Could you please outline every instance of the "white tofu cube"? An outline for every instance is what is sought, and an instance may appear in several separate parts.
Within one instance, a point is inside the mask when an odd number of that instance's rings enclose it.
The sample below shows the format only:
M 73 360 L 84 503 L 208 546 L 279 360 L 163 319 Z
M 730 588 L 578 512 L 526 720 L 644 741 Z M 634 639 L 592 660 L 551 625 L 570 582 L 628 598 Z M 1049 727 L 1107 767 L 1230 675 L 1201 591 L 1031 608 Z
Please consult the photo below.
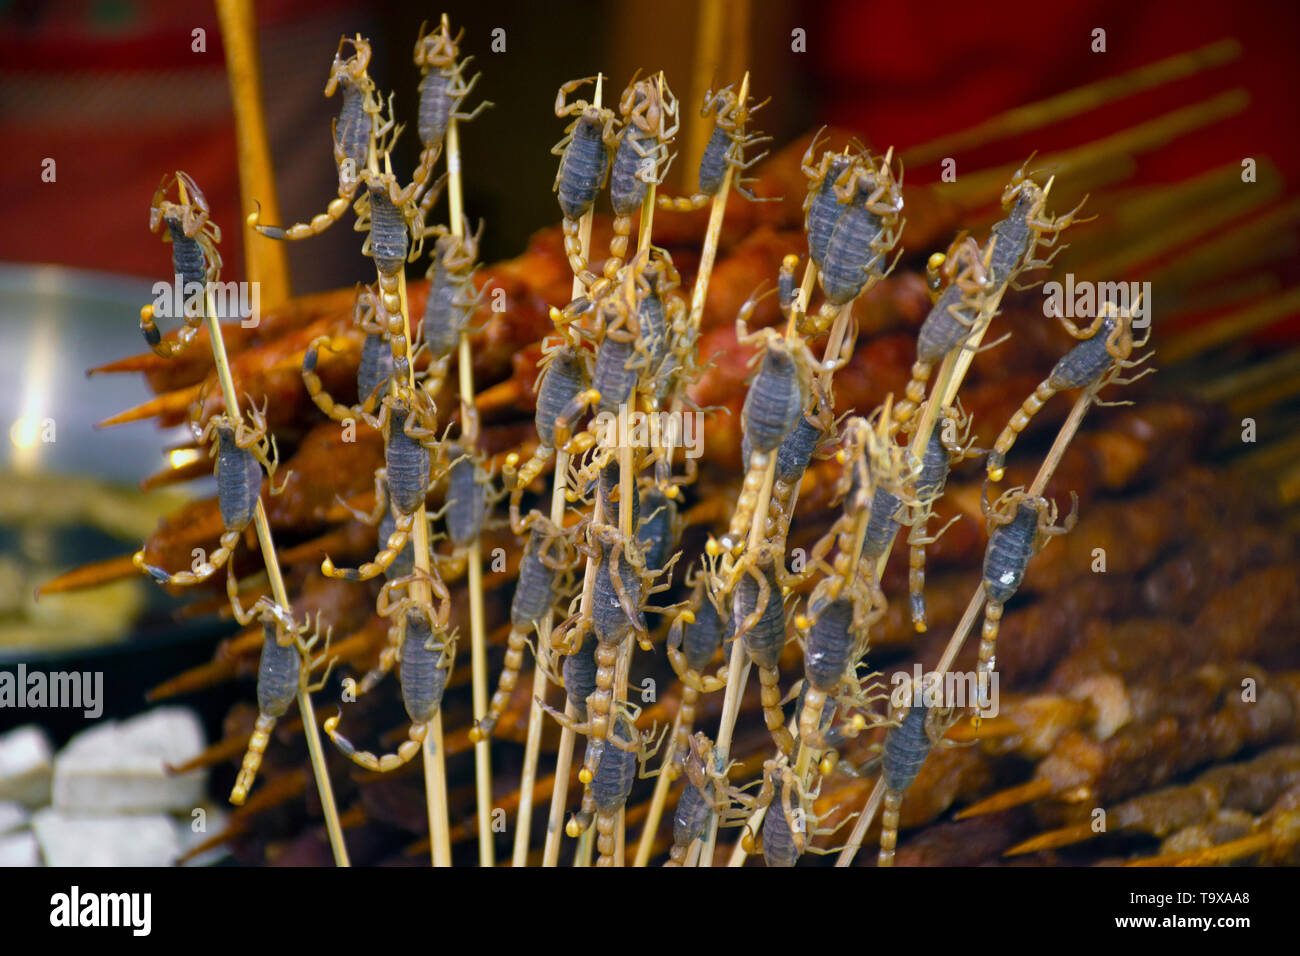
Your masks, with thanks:
M 204 748 L 204 735 L 196 714 L 185 708 L 162 707 L 122 723 L 108 722 L 75 736 L 54 760 L 53 805 L 65 812 L 93 814 L 187 812 L 202 802 L 205 776 L 202 770 L 177 776 L 166 773 L 164 764 L 179 764 L 199 753 Z
M 0 802 L 0 837 L 16 831 L 23 829 L 28 825 L 29 814 L 26 808 L 15 802 Z
M 91 817 L 71 816 L 51 807 L 37 812 L 33 820 L 33 827 L 46 863 L 50 866 L 92 866 L 101 867 L 146 866 L 171 866 L 180 852 L 175 826 L 172 819 L 164 815 L 135 815 L 115 817 Z
M 21 726 L 0 736 L 0 800 L 18 802 L 29 808 L 36 808 L 49 803 L 51 790 L 52 758 L 52 747 L 46 732 L 36 724 Z
M 0 837 L 0 868 L 17 867 L 33 867 L 43 865 L 38 840 L 32 832 L 25 831 Z

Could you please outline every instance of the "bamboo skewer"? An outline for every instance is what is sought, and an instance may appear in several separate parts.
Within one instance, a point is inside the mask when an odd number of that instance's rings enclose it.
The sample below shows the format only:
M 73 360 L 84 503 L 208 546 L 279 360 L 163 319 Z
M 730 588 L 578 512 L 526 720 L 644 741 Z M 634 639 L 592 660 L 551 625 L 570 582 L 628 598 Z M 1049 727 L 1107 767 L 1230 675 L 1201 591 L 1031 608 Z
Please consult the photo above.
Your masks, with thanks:
M 1010 283 L 1002 282 L 981 310 L 978 325 L 967 342 L 945 356 L 917 426 L 909 452 L 914 461 L 920 461 L 928 444 L 940 410 L 953 402 L 978 349 Z M 884 794 L 884 778 L 882 773 L 856 823 L 848 841 L 838 857 L 836 866 L 850 865 L 868 830 Z M 1091 397 L 1087 393 L 1079 399 L 1084 404 L 1076 419 L 1073 410 L 1034 483 L 1039 490 L 1030 494 L 1039 494 L 1050 478 L 1083 416 Z M 977 589 L 946 651 L 937 673 L 944 674 L 973 624 L 983 602 L 982 583 Z M 877 562 L 876 571 L 877 579 L 882 576 L 895 540 L 891 538 Z M 1054 181 L 1052 176 L 1042 191 L 1045 198 L 1050 191 Z M 860 550 L 860 538 L 855 542 Z
M 1092 393 L 1085 391 L 1076 401 L 1066 421 L 1063 425 L 1028 491 L 1029 495 L 1041 495 L 1054 473 L 1095 397 Z M 947 673 L 976 621 L 986 597 L 982 581 L 977 587 L 963 615 L 933 672 L 937 680 Z M 869 828 L 885 789 L 883 773 L 875 785 L 866 805 L 836 863 L 837 867 L 850 865 Z
M 588 826 L 579 837 L 579 841 L 575 854 L 574 867 L 589 867 L 594 836 L 594 826 Z M 589 614 L 594 592 L 596 565 L 589 558 L 585 569 L 583 590 L 580 603 L 580 614 Z M 592 513 L 592 524 L 600 524 L 605 518 L 601 497 L 597 494 Z M 563 781 L 564 792 L 567 792 L 568 780 L 567 775 Z M 574 742 L 569 746 L 572 751 L 576 742 L 576 732 L 570 731 L 574 736 Z M 561 793 L 559 777 L 557 777 L 557 794 Z M 566 708 L 566 713 L 573 707 L 570 703 Z M 563 812 L 563 802 L 561 801 L 561 817 Z M 583 776 L 580 771 L 579 778 Z
M 576 744 L 576 734 L 570 727 L 563 727 L 557 756 L 556 775 L 550 808 L 542 867 L 553 867 L 557 865 L 573 756 Z M 530 705 L 528 736 L 530 742 L 536 733 L 537 747 L 532 754 L 531 772 L 535 775 L 540 742 L 542 711 L 537 701 L 545 696 L 547 681 L 540 665 L 534 675 L 533 699 Z M 568 455 L 557 449 L 550 518 L 557 527 L 562 526 L 565 507 L 565 485 L 567 477 Z M 524 816 L 522 801 L 513 860 L 526 860 L 527 836 L 531 821 Z M 589 254 L 594 209 L 584 214 L 579 223 L 580 251 L 585 259 Z M 550 655 L 551 614 L 547 613 L 538 624 L 538 654 Z M 597 73 L 592 105 L 599 109 L 603 101 L 603 73 Z M 571 299 L 583 295 L 584 287 L 579 277 L 575 275 L 571 287 Z M 594 581 L 590 564 L 584 580 L 584 601 L 589 608 L 589 583 Z M 566 693 L 565 714 L 571 720 L 576 720 L 577 713 Z M 529 766 L 526 752 L 524 780 L 528 780 Z M 594 511 L 599 512 L 600 506 L 598 499 Z
M 1270 298 L 1198 327 L 1180 335 L 1161 347 L 1162 356 L 1171 364 L 1181 363 L 1198 356 L 1216 347 L 1225 345 L 1261 330 L 1293 314 L 1300 306 L 1300 286 L 1296 286 L 1277 296 Z
M 421 747 L 426 789 L 426 807 L 430 825 L 431 859 L 434 866 L 447 867 L 451 866 L 451 855 L 443 729 L 439 705 Z M 432 574 L 426 505 L 422 502 L 416 512 L 412 529 L 414 564 L 418 574 Z M 404 330 L 409 387 L 416 388 L 415 364 L 412 358 L 410 317 L 404 269 L 398 271 L 399 304 Z M 410 584 L 412 596 L 421 604 L 429 607 L 432 597 L 427 581 L 418 579 Z M 371 173 L 378 174 L 378 160 L 372 139 L 368 163 Z M 391 155 L 385 154 L 385 172 L 391 174 Z M 395 394 L 397 384 L 395 376 L 390 382 L 390 388 Z
M 620 532 L 625 542 L 634 542 L 636 530 L 632 523 L 632 507 L 637 471 L 634 450 L 630 443 L 620 447 Z M 652 240 L 654 213 L 656 206 L 657 182 L 650 182 L 642 203 L 638 235 L 637 256 L 649 256 Z M 626 652 L 620 659 L 616 683 L 615 706 L 626 704 L 628 675 L 633 649 L 629 641 Z M 620 808 L 615 832 L 616 838 L 615 866 L 625 866 L 626 825 L 626 806 Z M 638 389 L 634 387 L 629 398 L 630 408 L 635 409 L 638 403 Z M 659 96 L 661 103 L 663 96 L 663 72 L 659 76 Z M 653 841 L 644 839 L 645 831 L 643 827 L 643 843 L 648 851 Z
M 297 697 L 304 725 L 311 762 L 333 855 L 337 866 L 350 866 L 339 823 L 337 810 L 321 744 L 312 701 L 305 689 L 300 688 Z M 235 421 L 240 421 L 241 413 L 212 293 L 209 287 L 204 296 L 204 319 L 208 327 L 212 351 L 227 413 Z M 253 520 L 274 600 L 291 615 L 292 609 L 285 587 L 263 501 L 259 494 L 254 510 Z M 182 203 L 188 202 L 184 179 L 177 178 Z
M 441 710 L 439 705 L 421 747 L 426 785 L 426 800 L 431 836 L 431 858 L 434 866 L 449 867 L 451 862 L 446 775 Z M 418 572 L 431 573 L 426 505 L 421 504 L 416 514 L 412 532 L 415 566 Z M 410 361 L 411 334 L 404 271 L 399 276 L 399 291 L 411 384 L 414 388 L 414 363 Z M 417 579 L 411 585 L 414 597 L 426 605 L 431 604 L 431 594 L 427 583 Z
M 728 668 L 728 678 L 722 715 L 715 750 L 721 763 L 725 766 L 729 758 L 731 743 L 743 693 L 751 663 L 741 640 L 734 638 Z M 768 508 L 774 479 L 776 456 L 773 452 L 765 472 L 745 550 L 755 550 L 763 543 Z M 701 866 L 712 867 L 717 837 L 718 821 L 716 811 L 711 816 L 709 827 L 702 854 Z M 779 595 L 770 594 L 769 600 L 781 599 Z
M 473 716 L 476 722 L 485 716 L 489 702 L 482 572 L 481 539 L 477 536 L 469 547 L 467 558 L 469 604 L 470 608 Z M 495 866 L 493 831 L 491 827 L 492 803 L 492 786 L 490 744 L 486 737 L 475 743 L 476 808 L 480 866 Z M 458 382 L 461 405 L 461 432 L 462 452 L 469 454 L 478 437 L 474 407 L 475 392 L 469 330 L 462 328 L 458 344 Z M 445 137 L 445 148 L 448 176 L 449 231 L 459 240 L 464 238 L 463 196 L 458 121 L 454 115 L 448 121 Z M 445 13 L 442 18 L 442 29 L 450 37 L 450 28 Z
M 545 697 L 548 686 L 545 664 L 549 659 L 552 616 L 549 610 L 537 623 L 538 639 L 522 772 L 520 798 L 512 857 L 512 866 L 525 866 L 527 861 L 533 801 L 533 791 L 539 759 L 542 729 L 542 711 L 537 701 Z M 557 449 L 549 518 L 556 527 L 562 527 L 565 511 L 565 494 L 568 454 L 561 449 Z M 571 739 L 563 773 L 567 776 L 573 748 Z M 558 790 L 561 768 L 557 762 L 557 782 L 554 789 Z M 559 754 L 564 755 L 563 745 Z M 563 732 L 572 735 L 568 729 Z
M 1037 161 L 1040 167 L 1077 172 L 1083 168 L 1112 161 L 1115 157 L 1129 156 L 1152 151 L 1173 140 L 1241 112 L 1249 105 L 1250 98 L 1244 89 L 1233 89 L 1198 103 L 1177 109 L 1085 145 L 1040 156 Z M 945 193 L 959 203 L 973 206 L 986 201 L 991 202 L 1016 168 L 1016 163 L 982 170 L 960 178 L 958 182 L 946 186 Z
M 828 356 L 838 356 L 843 346 L 845 334 L 851 318 L 855 298 L 841 307 L 831 328 L 823 360 Z M 854 543 L 848 576 L 850 580 L 856 575 L 858 562 L 866 532 L 868 513 L 862 512 L 855 523 Z M 815 757 L 814 750 L 800 738 L 796 758 L 796 773 L 801 780 L 807 781 L 810 763 Z M 811 290 L 809 280 L 816 270 L 810 259 L 805 274 L 804 282 L 800 292 L 801 301 L 806 302 Z M 833 372 L 823 365 L 820 376 L 822 388 L 830 395 Z M 790 327 L 787 331 L 787 337 L 793 327 L 795 314 L 792 310 Z M 762 816 L 757 814 L 759 820 L 753 821 L 756 827 Z M 873 280 L 862 292 L 874 285 Z M 884 164 L 889 165 L 889 153 Z M 733 854 L 740 852 L 739 848 Z
M 698 329 L 707 293 L 708 282 L 715 261 L 719 237 L 734 174 L 733 168 L 729 164 L 724 172 L 723 182 L 713 201 L 692 299 L 690 318 L 692 330 Z M 728 679 L 717 752 L 725 764 L 739 710 L 741 692 L 748 673 L 749 663 L 740 641 L 733 643 L 728 669 Z M 767 469 L 750 533 L 749 548 L 755 548 L 761 541 L 767 513 L 775 467 L 775 456 Z M 710 867 L 716 839 L 716 813 L 709 824 L 709 833 L 701 854 L 701 865 Z M 750 74 L 746 70 L 738 94 L 738 102 L 744 104 L 749 96 Z M 662 785 L 666 791 L 672 780 Z M 648 820 L 646 833 L 652 829 Z M 653 819 L 655 829 L 659 820 Z M 662 815 L 662 798 L 659 810 Z
M 274 309 L 289 299 L 291 293 L 286 249 L 282 243 L 271 240 L 258 233 L 245 217 L 255 210 L 254 198 L 260 201 L 263 214 L 275 223 L 280 221 L 277 193 L 273 176 L 261 92 L 255 13 L 251 0 L 217 0 L 216 6 L 225 54 L 234 115 L 241 199 L 245 215 L 241 216 L 247 279 L 258 287 L 261 309 Z
M 965 149 L 1028 132 L 1096 108 L 1123 97 L 1193 75 L 1204 70 L 1231 62 L 1240 55 L 1241 47 L 1236 39 L 1227 38 L 1198 49 L 1143 66 L 1124 74 L 1070 90 L 1066 93 L 1007 111 L 960 132 L 940 137 L 908 150 L 903 157 L 909 165 L 921 165 Z

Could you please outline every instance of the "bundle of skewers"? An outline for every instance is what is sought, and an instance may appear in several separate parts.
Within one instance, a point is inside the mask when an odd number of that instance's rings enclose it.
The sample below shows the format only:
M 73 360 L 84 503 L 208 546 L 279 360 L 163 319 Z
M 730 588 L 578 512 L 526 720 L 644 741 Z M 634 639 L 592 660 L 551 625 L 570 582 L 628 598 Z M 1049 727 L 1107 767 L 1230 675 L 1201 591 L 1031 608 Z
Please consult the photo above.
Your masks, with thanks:
M 1237 228 L 1223 224 L 1272 200 L 1267 190 L 1225 200 L 1233 169 L 1151 193 L 1136 216 L 1094 192 L 1126 176 L 1134 156 L 1242 108 L 1236 92 L 1070 151 L 967 175 L 961 185 L 903 189 L 903 164 L 940 156 L 951 142 L 882 153 L 839 131 L 822 131 L 764 160 L 749 77 L 706 95 L 698 112 L 711 129 L 691 196 L 665 194 L 680 106 L 662 73 L 632 78 L 615 104 L 602 75 L 563 85 L 554 112 L 568 121 L 554 184 L 563 220 L 515 260 L 482 269 L 461 196 L 460 126 L 482 112 L 447 18 L 417 41 L 419 166 L 405 183 L 391 162 L 400 124 L 369 76 L 370 46 L 361 36 L 340 41 L 325 91 L 342 99 L 333 134 L 340 189 L 323 214 L 285 228 L 252 216 L 250 226 L 275 241 L 309 240 L 354 210 L 376 284 L 275 303 L 254 327 L 219 321 L 210 295 L 165 336 L 147 309 L 140 324 L 152 353 L 98 370 L 145 373 L 158 398 L 108 421 L 187 422 L 215 460 L 218 494 L 170 517 L 134 556 L 72 572 L 46 590 L 87 587 L 143 569 L 165 587 L 197 594 L 192 614 L 228 610 L 247 629 L 222 643 L 212 661 L 154 690 L 158 699 L 257 674 L 257 702 L 231 711 L 225 736 L 190 766 L 238 763 L 230 828 L 209 840 L 251 860 L 321 860 L 323 829 L 337 864 L 428 852 L 436 866 L 510 853 L 513 865 L 742 865 L 751 854 L 790 867 L 811 853 L 852 861 L 976 864 L 1011 852 L 1049 863 L 1109 854 L 1171 862 L 1295 861 L 1300 596 L 1293 536 L 1243 483 L 1288 461 L 1279 445 L 1213 469 L 1195 461 L 1202 447 L 1231 448 L 1241 410 L 1280 400 L 1295 357 L 1207 380 L 1205 357 L 1295 310 L 1296 289 L 1260 299 L 1261 238 L 1295 223 L 1294 201 Z M 178 172 L 154 196 L 152 225 L 166 226 L 177 274 L 202 286 L 220 276 L 219 233 L 197 183 Z M 1153 261 L 1163 371 L 1185 394 L 1153 387 L 1151 303 L 1140 296 L 1096 300 L 1084 318 L 1045 317 L 1038 282 L 1068 273 L 1088 281 L 1135 274 Z M 1121 93 L 1233 58 L 1229 42 L 1027 110 L 953 141 L 1022 132 Z M 1231 314 L 1190 328 L 1184 319 L 1208 286 Z M 148 479 L 152 487 L 192 479 L 210 467 L 202 455 Z M 427 281 L 407 283 L 406 266 L 428 251 Z M 321 741 L 311 695 L 329 703 Z M 428 224 L 445 193 L 447 224 Z M 607 189 L 612 220 L 594 211 Z

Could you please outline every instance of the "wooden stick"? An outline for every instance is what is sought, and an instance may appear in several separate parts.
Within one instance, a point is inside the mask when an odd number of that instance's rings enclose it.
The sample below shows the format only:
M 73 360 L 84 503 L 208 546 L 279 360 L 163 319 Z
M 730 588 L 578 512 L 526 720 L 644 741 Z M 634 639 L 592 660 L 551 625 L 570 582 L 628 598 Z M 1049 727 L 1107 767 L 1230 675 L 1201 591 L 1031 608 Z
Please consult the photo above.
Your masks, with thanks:
M 576 732 L 566 725 L 562 730 L 556 765 L 555 782 L 548 821 L 546 842 L 544 848 L 543 867 L 555 867 L 557 863 L 561 836 L 563 832 L 563 818 L 576 740 Z M 571 720 L 577 721 L 577 712 L 572 703 L 566 698 L 565 715 Z
M 430 823 L 431 857 L 434 866 L 451 866 L 451 858 L 441 711 L 440 706 L 422 745 L 426 790 L 426 804 Z M 426 506 L 422 502 L 415 515 L 412 533 L 415 566 L 418 572 L 431 573 Z M 409 370 L 409 383 L 414 388 L 415 376 L 414 364 L 410 359 L 411 334 L 405 276 L 403 271 L 399 276 L 399 300 L 403 320 Z M 428 584 L 421 579 L 411 583 L 413 598 L 427 606 L 431 604 L 432 597 Z M 397 388 L 395 379 L 392 388 Z
M 327 770 L 312 701 L 305 689 L 300 687 L 297 697 L 313 770 L 328 834 L 336 865 L 345 867 L 350 865 L 338 818 L 337 810 Z M 241 413 L 221 330 L 210 288 L 205 292 L 205 318 L 208 328 L 216 367 L 228 415 L 235 421 L 241 420 Z M 288 597 L 262 499 L 259 495 L 254 512 L 254 524 L 274 598 L 277 604 L 292 615 L 292 606 Z M 184 183 L 180 180 L 181 200 L 186 203 Z
M 723 710 L 715 750 L 721 763 L 725 766 L 729 757 L 731 743 L 751 662 L 740 639 L 735 639 L 732 644 Z M 766 519 L 774 478 L 776 455 L 775 451 L 769 455 L 769 462 L 765 472 L 746 546 L 747 551 L 758 550 L 764 539 Z M 711 867 L 716 843 L 718 826 L 717 813 L 711 813 L 710 827 L 703 852 L 702 865 Z M 770 594 L 768 600 L 781 599 L 778 594 Z
M 479 722 L 486 714 L 489 702 L 482 572 L 481 541 L 477 536 L 469 547 L 467 556 L 468 590 L 470 609 L 473 718 Z M 492 805 L 492 785 L 490 745 L 487 737 L 475 743 L 476 806 L 478 825 L 479 862 L 481 866 L 490 867 L 495 865 L 493 832 L 491 827 Z M 448 174 L 449 225 L 452 235 L 458 239 L 464 239 L 463 197 L 458 122 L 453 115 L 448 122 L 445 139 L 445 150 Z M 461 425 L 462 452 L 469 454 L 477 438 L 477 427 L 467 429 L 473 420 L 475 391 L 469 329 L 461 328 L 458 346 L 458 380 L 462 414 Z M 447 15 L 442 15 L 442 30 L 450 36 Z
M 693 290 L 688 318 L 692 335 L 698 335 L 733 177 L 734 169 L 729 165 L 725 168 L 722 185 L 712 199 L 709 219 Z M 635 866 L 644 867 L 648 862 L 666 801 L 668 791 L 675 777 L 674 760 L 676 734 L 681 722 L 676 718 L 671 739 L 667 747 L 638 849 Z M 721 0 L 706 0 L 701 9 L 701 47 L 715 59 L 720 46 L 721 14 Z M 709 132 L 707 119 L 691 123 L 688 138 L 688 151 L 693 157 L 702 154 Z M 701 101 L 710 81 L 707 60 L 697 56 L 693 91 Z M 742 104 L 748 95 L 749 75 L 746 71 L 742 81 L 740 95 Z M 680 397 L 674 396 L 671 411 L 679 413 L 682 405 Z M 668 466 L 671 471 L 675 449 L 670 446 L 666 451 Z
M 725 45 L 723 34 L 726 12 L 724 0 L 701 0 L 698 9 L 696 50 L 690 92 L 693 103 L 703 103 L 706 93 L 710 91 L 714 77 L 726 67 L 722 60 Z M 682 158 L 682 192 L 690 191 L 683 185 L 688 181 L 689 170 L 697 168 L 712 131 L 712 122 L 708 116 L 700 116 L 694 109 L 686 120 L 685 146 Z
M 689 317 L 692 331 L 699 330 L 711 275 L 715 262 L 722 225 L 735 171 L 731 165 L 726 165 L 722 183 L 711 204 L 710 216 L 701 253 L 699 266 L 693 291 Z M 749 93 L 750 73 L 746 71 L 742 80 L 738 102 L 744 105 Z
M 538 638 L 524 760 L 521 778 L 520 799 L 512 858 L 512 866 L 526 866 L 531 827 L 533 795 L 540 753 L 543 712 L 536 702 L 545 698 L 548 685 L 545 663 L 550 658 L 551 613 L 549 609 L 537 623 Z M 558 527 L 562 527 L 565 511 L 565 491 L 569 454 L 557 449 L 549 520 Z M 571 761 L 572 739 L 567 754 Z M 554 790 L 559 788 L 557 766 L 557 782 Z
M 633 447 L 629 444 L 619 447 L 620 475 L 620 531 L 625 542 L 633 542 L 635 530 L 632 523 L 632 508 L 637 468 L 636 457 Z M 652 239 L 653 222 L 656 205 L 657 182 L 650 182 L 642 203 L 638 236 L 637 257 L 645 254 L 648 260 Z M 633 650 L 629 641 L 627 647 L 619 662 L 616 684 L 615 706 L 626 703 L 628 674 Z M 616 840 L 615 866 L 624 867 L 626 838 L 625 825 L 625 807 L 619 810 L 615 834 Z M 634 386 L 629 399 L 630 408 L 636 410 L 638 403 L 638 389 Z M 658 77 L 659 99 L 663 97 L 663 75 L 661 70 Z
M 575 853 L 573 866 L 581 868 L 590 867 L 594 840 L 595 826 L 588 827 L 579 838 Z
M 837 858 L 835 867 L 846 867 L 850 866 L 874 818 L 885 792 L 884 778 L 883 773 L 878 779 L 876 784 L 868 798 L 867 802 L 857 820 L 848 842 Z
M 543 856 L 543 867 L 557 867 L 560 843 L 563 833 L 563 819 L 577 734 L 569 727 L 563 727 L 557 757 L 556 773 Z M 564 488 L 567 476 L 568 456 L 557 450 L 550 519 L 558 526 L 562 524 L 565 506 Z M 529 731 L 530 738 L 536 722 L 540 746 L 540 722 L 543 714 L 536 700 L 545 696 L 546 683 L 545 674 L 534 674 L 534 698 L 530 706 Z M 579 221 L 580 247 L 584 260 L 589 253 L 594 210 L 588 210 Z M 539 623 L 538 638 L 538 652 L 549 654 L 551 616 L 548 612 Z M 601 108 L 603 93 L 603 74 L 598 72 L 592 105 Z M 584 581 L 584 600 L 589 608 L 589 583 L 594 583 L 594 568 L 589 561 Z M 584 293 L 584 285 L 575 274 L 571 288 L 571 297 L 576 298 Z M 528 821 L 523 817 L 521 804 L 521 815 L 517 823 L 526 847 Z M 578 714 L 566 694 L 565 713 L 570 720 L 576 720 Z M 519 831 L 513 860 L 520 860 Z M 601 510 L 598 499 L 593 512 Z M 536 692 L 540 683 L 543 693 Z
M 444 755 L 441 707 L 435 714 L 422 748 L 428 814 L 430 822 L 432 864 L 436 867 L 450 867 L 452 863 L 446 773 Z
M 1162 345 L 1160 351 L 1163 359 L 1170 364 L 1177 364 L 1198 356 L 1214 348 L 1245 337 L 1292 315 L 1300 306 L 1300 286 L 1296 286 L 1282 294 L 1197 327 Z
M 1160 116 L 1083 145 L 1038 157 L 1036 164 L 1041 168 L 1077 170 L 1081 167 L 1109 161 L 1118 156 L 1135 155 L 1161 148 L 1172 140 L 1244 111 L 1251 99 L 1245 90 L 1239 88 L 1224 92 L 1201 102 L 1174 110 Z M 960 203 L 973 205 L 983 196 L 991 203 L 1019 164 L 1011 164 L 982 170 L 962 176 L 958 183 L 948 184 L 944 193 Z
M 1065 451 L 1078 429 L 1095 396 L 1085 391 L 1076 402 L 1028 491 L 1029 495 L 1041 495 L 1060 462 Z M 947 673 L 979 616 L 985 597 L 982 581 L 976 588 L 967 607 L 934 671 L 936 681 Z M 866 833 L 885 789 L 883 774 L 878 781 L 845 847 L 835 866 L 849 866 Z
M 1109 102 L 1159 85 L 1166 84 L 1231 61 L 1241 54 L 1241 46 L 1235 39 L 1227 38 L 1190 52 L 1176 55 L 1118 76 L 1101 80 L 1041 101 L 1012 109 L 959 132 L 940 137 L 906 151 L 903 157 L 909 165 L 921 165 L 972 147 L 1021 134 L 1096 108 Z
M 246 279 L 258 287 L 260 309 L 275 309 L 291 297 L 286 244 L 260 235 L 247 221 L 247 215 L 255 211 L 257 199 L 264 215 L 272 222 L 281 222 L 262 103 L 255 16 L 251 0 L 217 0 L 216 7 L 224 48 L 234 116 L 241 199 Z
M 450 835 L 441 712 L 439 707 L 422 744 L 423 761 L 426 789 L 426 805 L 430 826 L 430 845 L 431 859 L 434 866 L 451 866 Z M 411 536 L 415 568 L 424 575 L 435 573 L 431 567 L 426 504 L 422 501 L 415 514 Z M 398 270 L 399 311 L 402 319 L 409 387 L 416 388 L 415 364 L 412 358 L 411 326 L 404 270 Z M 431 590 L 427 582 L 418 578 L 410 586 L 412 597 L 426 607 L 432 604 Z M 373 136 L 369 148 L 368 167 L 372 173 L 378 174 L 378 160 Z M 391 154 L 384 154 L 385 172 L 391 174 Z M 390 381 L 390 393 L 396 394 L 397 383 L 395 375 Z

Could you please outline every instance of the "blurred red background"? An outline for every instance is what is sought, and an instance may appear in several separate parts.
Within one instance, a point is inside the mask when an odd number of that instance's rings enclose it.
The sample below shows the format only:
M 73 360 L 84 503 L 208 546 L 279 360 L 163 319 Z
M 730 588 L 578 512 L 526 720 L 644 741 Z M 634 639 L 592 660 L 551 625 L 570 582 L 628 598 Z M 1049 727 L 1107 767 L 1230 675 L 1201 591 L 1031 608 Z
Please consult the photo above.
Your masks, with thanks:
M 1113 0 L 1066 4 L 857 2 L 838 0 L 795 5 L 757 0 L 750 53 L 760 94 L 799 100 L 775 129 L 778 143 L 822 121 L 856 127 L 874 144 L 905 147 L 973 124 L 1007 109 L 1228 37 L 1239 39 L 1244 53 L 1234 62 L 996 147 L 999 160 L 1103 135 L 1240 85 L 1252 101 L 1243 113 L 1141 159 L 1138 182 L 1168 182 L 1247 156 L 1272 158 L 1293 191 L 1300 172 L 1295 100 L 1300 73 L 1294 51 L 1300 7 L 1292 3 L 1129 2 Z M 147 229 L 148 200 L 165 170 L 185 168 L 202 184 L 225 232 L 224 253 L 229 279 L 242 273 L 233 129 L 217 20 L 210 4 L 143 0 L 90 3 L 11 3 L 0 16 L 0 141 L 5 143 L 0 261 L 49 262 L 155 278 L 167 255 Z M 338 104 L 320 96 L 338 34 L 374 30 L 409 60 L 408 21 L 437 13 L 359 3 L 273 0 L 257 5 L 269 118 L 284 215 L 299 218 L 323 208 L 334 190 L 327 125 Z M 511 57 L 492 60 L 484 54 L 489 39 L 471 25 L 469 47 L 500 90 L 524 90 L 542 79 L 523 80 L 524 64 L 548 55 L 558 35 L 599 62 L 617 18 L 609 4 L 576 2 L 560 17 L 454 2 L 447 11 L 474 24 L 500 22 L 511 28 Z M 516 205 L 517 181 L 478 182 L 498 244 L 489 253 L 512 255 L 528 233 L 555 220 L 554 201 L 544 192 Z M 365 274 L 350 230 L 336 230 L 311 248 L 294 248 L 291 260 L 298 292 L 352 281 L 343 257 L 350 254 L 359 278 Z M 512 140 L 511 115 L 499 106 L 481 122 L 490 148 L 503 148 L 549 186 L 554 161 L 547 151 L 560 126 L 543 108 L 535 110 L 540 133 Z M 693 23 L 646 23 L 646 40 L 657 31 L 673 43 L 691 42 Z M 909 183 L 937 180 L 938 165 L 906 170 Z M 788 29 L 806 29 L 808 53 L 791 53 Z M 57 182 L 41 182 L 42 160 L 57 160 Z M 1106 30 L 1106 53 L 1091 52 L 1093 28 Z M 193 51 L 193 30 L 205 30 L 205 51 Z M 510 209 L 510 225 L 502 229 L 492 210 Z M 577 75 L 578 65 L 558 62 L 559 75 Z M 375 79 L 385 87 L 377 40 Z M 554 95 L 544 90 L 528 99 L 528 108 Z M 958 161 L 985 163 L 977 150 Z

